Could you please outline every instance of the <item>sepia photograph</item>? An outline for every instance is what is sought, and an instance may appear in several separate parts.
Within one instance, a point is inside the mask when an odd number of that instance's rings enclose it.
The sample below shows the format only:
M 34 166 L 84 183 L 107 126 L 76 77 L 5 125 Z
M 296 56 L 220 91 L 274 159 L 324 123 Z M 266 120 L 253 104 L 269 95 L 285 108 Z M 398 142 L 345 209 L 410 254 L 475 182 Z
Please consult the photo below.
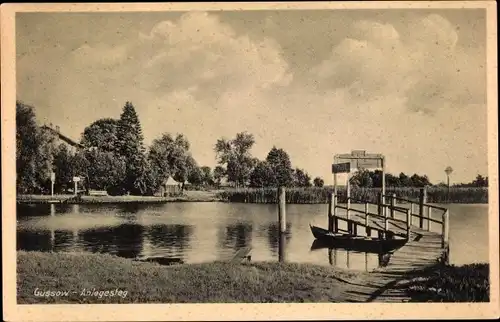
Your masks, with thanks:
M 57 319 L 76 319 L 75 312 L 88 313 L 99 303 L 99 311 L 109 309 L 108 319 L 191 319 L 266 318 L 384 318 L 455 314 L 498 317 L 498 215 L 496 11 L 494 2 L 362 2 L 161 4 L 76 4 L 2 5 L 2 177 L 4 273 L 11 281 L 4 288 L 4 298 L 11 306 L 12 320 L 30 313 L 30 321 L 47 319 L 41 312 L 52 309 Z M 126 316 L 139 304 L 173 305 L 158 316 L 144 306 L 141 312 Z M 362 303 L 417 305 L 405 314 L 397 307 L 369 310 Z M 289 304 L 290 311 L 279 305 L 277 313 L 256 313 L 262 303 Z M 426 312 L 426 304 L 467 305 Z M 306 309 L 292 308 L 297 302 L 314 305 Z M 193 304 L 213 304 L 202 311 Z M 105 318 L 103 314 L 86 316 L 91 320 Z M 187 315 L 177 311 L 190 304 Z

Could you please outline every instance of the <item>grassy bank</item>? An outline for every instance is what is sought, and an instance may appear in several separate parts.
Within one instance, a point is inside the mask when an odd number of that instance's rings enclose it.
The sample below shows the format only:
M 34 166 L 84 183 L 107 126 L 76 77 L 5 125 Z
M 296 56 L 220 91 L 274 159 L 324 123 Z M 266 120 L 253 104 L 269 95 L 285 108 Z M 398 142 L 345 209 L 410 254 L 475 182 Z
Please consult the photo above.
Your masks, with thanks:
M 254 263 L 236 264 L 221 262 L 202 264 L 163 266 L 153 263 L 138 262 L 103 254 L 87 254 L 24 252 L 19 250 L 17 258 L 18 269 L 17 284 L 18 304 L 37 303 L 221 303 L 308 302 L 346 302 L 345 290 L 352 290 L 352 285 L 345 280 L 355 280 L 362 285 L 370 284 L 370 274 L 345 271 L 331 267 L 306 264 L 278 263 Z M 422 272 L 399 286 L 404 288 L 414 301 L 487 301 L 489 297 L 488 264 L 477 265 L 436 267 Z M 68 291 L 68 295 L 50 296 L 41 296 L 44 291 Z M 114 291 L 116 296 L 110 297 L 98 291 Z M 93 291 L 97 293 L 81 295 L 83 291 Z
M 433 268 L 425 270 L 419 273 L 419 277 L 410 280 L 402 285 L 415 302 L 425 302 L 429 301 L 436 302 L 489 302 L 489 296 L 490 287 L 489 278 L 489 264 L 471 264 L 462 266 L 453 266 L 453 265 L 441 267 L 439 269 Z
M 18 203 L 42 204 L 53 203 L 66 203 L 70 204 L 74 203 L 81 204 L 96 204 L 119 203 L 154 203 L 177 202 L 209 202 L 220 201 L 216 196 L 216 192 L 202 191 L 187 191 L 180 196 L 172 197 L 140 196 L 86 196 L 84 195 L 76 197 L 72 195 L 56 195 L 52 196 L 48 195 L 18 195 L 16 199 Z
M 163 303 L 240 302 L 244 303 L 259 302 L 319 302 L 340 301 L 338 281 L 333 278 L 337 275 L 350 275 L 346 273 L 337 273 L 329 267 L 318 267 L 311 265 L 268 263 L 239 264 L 223 263 L 216 263 L 170 266 L 161 266 L 157 264 L 137 262 L 103 254 L 85 254 L 18 252 L 18 303 Z M 127 291 L 126 297 L 120 296 L 111 297 L 81 296 L 82 290 L 94 290 L 118 290 Z M 69 296 L 49 297 L 34 296 L 36 288 L 41 291 L 70 291 Z
M 231 189 L 218 192 L 216 196 L 221 200 L 228 202 L 253 203 L 277 203 L 277 188 L 246 188 L 244 189 Z M 330 186 L 321 188 L 313 187 L 308 188 L 288 188 L 286 192 L 286 202 L 290 204 L 295 204 L 328 203 L 328 193 L 333 190 Z M 488 188 L 450 188 L 449 199 L 449 203 L 488 203 Z M 351 188 L 351 196 L 357 199 L 368 200 L 375 202 L 379 193 L 381 192 L 381 188 Z M 448 200 L 448 190 L 445 188 L 435 187 L 427 188 L 427 201 L 430 203 L 446 203 Z M 386 188 L 386 194 L 391 194 L 395 193 L 398 197 L 417 201 L 419 197 L 420 192 L 419 188 Z M 339 202 L 346 203 L 346 192 L 345 188 L 339 188 Z

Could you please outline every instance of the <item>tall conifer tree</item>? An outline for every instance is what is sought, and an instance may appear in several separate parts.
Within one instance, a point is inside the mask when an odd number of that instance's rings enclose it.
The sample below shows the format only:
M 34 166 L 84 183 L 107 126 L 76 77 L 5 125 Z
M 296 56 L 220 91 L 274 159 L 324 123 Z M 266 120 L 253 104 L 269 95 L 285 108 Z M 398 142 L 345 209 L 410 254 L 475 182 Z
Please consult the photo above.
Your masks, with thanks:
M 119 154 L 125 158 L 126 166 L 126 172 L 123 184 L 124 192 L 129 192 L 133 194 L 143 194 L 145 189 L 142 182 L 146 168 L 145 149 L 143 141 L 143 136 L 141 126 L 137 114 L 133 105 L 131 102 L 126 102 L 118 123 L 117 134 L 117 150 Z

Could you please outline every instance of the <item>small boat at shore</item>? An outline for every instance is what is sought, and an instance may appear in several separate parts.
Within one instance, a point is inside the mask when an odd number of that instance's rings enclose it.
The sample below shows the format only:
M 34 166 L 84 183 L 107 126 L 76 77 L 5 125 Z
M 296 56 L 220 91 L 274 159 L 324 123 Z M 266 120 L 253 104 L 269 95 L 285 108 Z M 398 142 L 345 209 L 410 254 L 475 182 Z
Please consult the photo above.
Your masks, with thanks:
M 162 265 L 167 265 L 184 264 L 184 262 L 181 258 L 163 257 L 159 256 L 161 257 L 156 257 L 138 258 L 134 259 L 135 261 L 146 262 L 153 262 Z
M 315 241 L 316 244 L 310 249 L 331 248 L 341 248 L 347 250 L 349 250 L 372 253 L 387 252 L 397 249 L 403 246 L 408 240 L 405 238 L 394 236 L 390 239 L 382 239 L 371 237 L 359 236 L 342 233 L 333 233 L 325 229 L 315 226 L 310 225 L 311 232 L 318 242 Z

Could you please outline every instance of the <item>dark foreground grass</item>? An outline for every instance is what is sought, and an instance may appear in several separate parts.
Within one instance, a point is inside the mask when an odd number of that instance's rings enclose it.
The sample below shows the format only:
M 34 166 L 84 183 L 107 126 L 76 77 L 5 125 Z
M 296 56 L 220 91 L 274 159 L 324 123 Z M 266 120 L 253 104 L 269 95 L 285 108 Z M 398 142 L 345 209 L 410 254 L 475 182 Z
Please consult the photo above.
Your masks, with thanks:
M 311 265 L 268 263 L 235 264 L 218 262 L 214 263 L 171 266 L 162 266 L 152 263 L 143 263 L 104 254 L 85 254 L 24 252 L 20 251 L 17 256 L 18 270 L 17 284 L 18 304 L 36 303 L 195 303 L 206 302 L 210 303 L 223 302 L 257 303 L 268 302 L 332 302 L 343 301 L 339 296 L 339 288 L 342 283 L 336 279 L 337 276 L 350 277 L 350 272 L 338 272 L 330 267 L 323 267 Z M 83 290 L 94 290 L 99 291 L 127 291 L 126 295 L 112 297 L 81 295 Z M 69 291 L 68 295 L 46 297 L 34 295 L 36 289 L 38 294 L 45 291 Z
M 344 297 L 352 288 L 352 284 L 345 282 L 355 280 L 356 284 L 369 285 L 376 276 L 368 273 L 352 272 L 331 267 L 306 264 L 280 263 L 247 263 L 243 264 L 222 262 L 199 264 L 164 266 L 153 263 L 138 262 L 104 254 L 24 252 L 20 250 L 17 254 L 17 299 L 19 304 L 80 303 L 258 303 L 281 302 L 295 303 L 306 302 L 345 302 L 351 300 Z M 489 264 L 475 264 L 458 267 L 437 265 L 400 281 L 397 288 L 403 288 L 414 302 L 489 302 Z M 43 296 L 48 292 L 68 292 L 67 295 Z
M 414 302 L 488 302 L 490 297 L 489 268 L 489 264 L 469 264 L 471 265 L 457 266 L 451 265 L 432 267 L 419 273 L 419 276 L 405 282 L 403 286 Z

